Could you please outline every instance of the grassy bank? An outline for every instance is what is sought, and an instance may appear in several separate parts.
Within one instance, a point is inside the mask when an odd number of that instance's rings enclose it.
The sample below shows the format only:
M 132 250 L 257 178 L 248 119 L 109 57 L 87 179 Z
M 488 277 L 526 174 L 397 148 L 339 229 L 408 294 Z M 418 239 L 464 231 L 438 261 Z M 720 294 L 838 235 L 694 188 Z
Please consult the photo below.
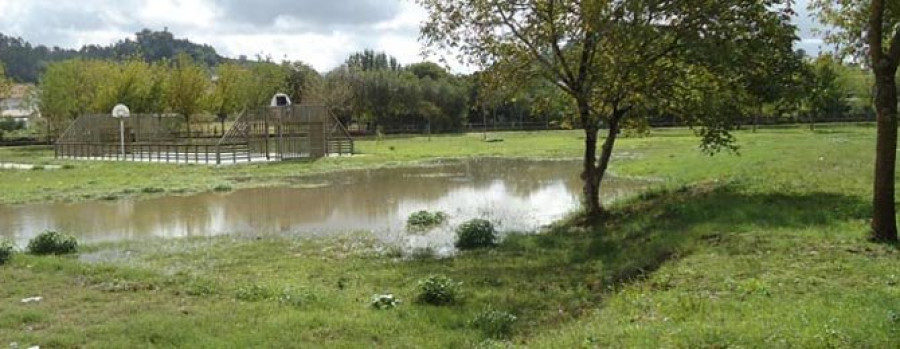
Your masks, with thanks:
M 17 256 L 11 265 L 0 267 L 0 340 L 44 347 L 111 346 L 272 347 L 465 347 L 489 344 L 487 334 L 472 321 L 488 308 L 516 315 L 507 344 L 537 347 L 896 347 L 900 342 L 900 252 L 894 247 L 864 242 L 869 206 L 874 129 L 846 127 L 818 131 L 788 130 L 741 133 L 741 156 L 708 157 L 695 151 L 697 142 L 685 131 L 665 131 L 648 138 L 625 139 L 612 169 L 619 174 L 665 178 L 666 185 L 616 206 L 608 220 L 585 227 L 562 221 L 546 235 L 509 237 L 495 250 L 470 252 L 442 260 L 423 255 L 405 259 L 361 236 L 315 240 L 289 237 L 254 240 L 222 238 L 128 243 L 89 247 L 85 256 L 110 262 L 83 263 L 72 257 Z M 478 155 L 525 156 L 578 156 L 578 133 L 561 132 L 544 134 L 502 134 L 503 143 L 480 143 L 475 136 L 400 139 L 360 144 L 367 156 L 350 159 L 328 159 L 314 163 L 214 169 L 188 166 L 161 166 L 177 178 L 210 177 L 223 182 L 246 176 L 263 176 L 244 185 L 276 183 L 302 172 L 356 166 L 382 166 L 439 157 Z M 418 281 L 434 273 L 462 281 L 462 303 L 444 308 L 415 303 Z M 368 305 L 372 295 L 391 292 L 403 302 L 393 310 L 374 310 Z M 40 172 L 58 178 L 83 166 L 108 166 L 112 164 L 76 163 L 75 169 Z M 44 296 L 40 303 L 19 304 L 20 298 Z

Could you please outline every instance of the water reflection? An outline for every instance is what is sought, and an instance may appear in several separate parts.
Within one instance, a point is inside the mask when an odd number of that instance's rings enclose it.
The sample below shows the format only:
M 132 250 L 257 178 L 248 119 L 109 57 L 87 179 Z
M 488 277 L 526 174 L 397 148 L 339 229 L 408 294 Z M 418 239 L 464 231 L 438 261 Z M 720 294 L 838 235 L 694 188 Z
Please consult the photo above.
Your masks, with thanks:
M 496 222 L 501 230 L 532 230 L 558 219 L 577 207 L 581 186 L 578 177 L 579 163 L 572 161 L 532 161 L 501 159 L 481 159 L 423 168 L 387 169 L 345 172 L 297 179 L 296 188 L 264 188 L 241 190 L 223 194 L 211 193 L 186 196 L 173 196 L 144 200 L 13 206 L 0 206 L 0 233 L 21 245 L 40 231 L 57 230 L 73 234 L 87 242 L 163 237 L 206 236 L 228 234 L 246 234 L 250 235 L 283 234 L 323 235 L 337 232 L 368 231 L 386 240 L 400 240 L 413 247 L 446 246 L 452 239 L 452 227 L 467 219 L 486 218 Z M 447 227 L 424 234 L 406 234 L 404 225 L 409 213 L 424 209 L 445 211 L 450 217 Z M 644 182 L 612 178 L 604 186 L 604 200 L 612 200 L 643 188 Z

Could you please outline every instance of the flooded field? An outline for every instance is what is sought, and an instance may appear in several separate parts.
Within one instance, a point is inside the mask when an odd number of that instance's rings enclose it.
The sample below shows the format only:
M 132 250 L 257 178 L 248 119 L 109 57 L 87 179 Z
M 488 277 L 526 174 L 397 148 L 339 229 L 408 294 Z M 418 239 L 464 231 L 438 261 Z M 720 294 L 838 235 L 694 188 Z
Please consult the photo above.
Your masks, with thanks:
M 411 247 L 443 248 L 452 244 L 452 229 L 463 221 L 473 218 L 485 218 L 494 222 L 500 231 L 532 231 L 556 220 L 578 207 L 581 186 L 578 174 L 581 163 L 574 161 L 534 161 L 503 159 L 481 159 L 424 167 L 352 171 L 298 178 L 294 186 L 238 190 L 226 193 L 209 193 L 186 196 L 170 196 L 141 200 L 130 199 L 107 202 L 59 203 L 0 207 L 0 234 L 22 245 L 35 235 L 46 230 L 55 230 L 75 235 L 83 242 L 130 240 L 154 237 L 172 238 L 194 236 L 234 235 L 259 236 L 274 234 L 291 235 L 323 235 L 352 232 L 368 232 L 387 242 L 396 242 Z M 449 215 L 448 224 L 428 232 L 412 233 L 406 232 L 405 221 L 410 214 L 420 210 L 443 211 Z M 608 202 L 643 189 L 647 182 L 610 178 L 604 183 L 603 198 Z

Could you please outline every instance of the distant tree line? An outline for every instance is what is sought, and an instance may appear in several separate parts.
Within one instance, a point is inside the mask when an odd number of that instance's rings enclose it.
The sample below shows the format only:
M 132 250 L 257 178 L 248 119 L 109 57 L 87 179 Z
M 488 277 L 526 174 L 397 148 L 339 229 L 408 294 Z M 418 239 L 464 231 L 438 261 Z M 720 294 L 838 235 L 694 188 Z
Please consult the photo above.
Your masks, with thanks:
M 0 62 L 4 63 L 10 81 L 39 83 L 39 107 L 55 129 L 60 130 L 80 114 L 107 113 L 116 103 L 124 103 L 137 113 L 179 113 L 191 120 L 218 117 L 232 118 L 244 109 L 265 106 L 273 94 L 280 91 L 288 93 L 295 103 L 312 102 L 327 104 L 345 124 L 363 132 L 448 132 L 464 130 L 467 125 L 536 125 L 555 128 L 577 128 L 578 124 L 573 103 L 553 85 L 539 79 L 514 85 L 491 80 L 488 71 L 456 76 L 438 64 L 427 62 L 404 66 L 387 53 L 368 50 L 350 55 L 341 66 L 323 74 L 302 62 L 274 62 L 268 58 L 231 60 L 220 57 L 213 48 L 174 38 L 168 31 L 143 30 L 133 39 L 126 39 L 108 47 L 88 46 L 74 50 L 33 46 L 21 39 L 0 35 Z M 745 68 L 743 74 L 734 76 L 735 86 L 719 97 L 733 105 L 735 116 L 728 120 L 739 125 L 836 119 L 848 114 L 863 115 L 872 113 L 872 78 L 869 72 L 826 55 L 812 59 L 801 51 L 767 52 L 768 56 L 750 60 L 760 66 Z M 647 103 L 647 107 L 632 112 L 647 115 L 632 130 L 644 130 L 653 125 L 692 125 L 694 116 L 671 112 L 676 109 L 701 114 L 704 103 L 690 109 Z M 703 78 L 696 73 L 691 79 Z

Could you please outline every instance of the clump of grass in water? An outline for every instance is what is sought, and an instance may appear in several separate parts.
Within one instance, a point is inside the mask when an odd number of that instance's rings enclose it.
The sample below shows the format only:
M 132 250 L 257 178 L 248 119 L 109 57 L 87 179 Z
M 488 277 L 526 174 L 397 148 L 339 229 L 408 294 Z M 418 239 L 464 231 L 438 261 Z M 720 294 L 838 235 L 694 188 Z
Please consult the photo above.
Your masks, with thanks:
M 165 192 L 165 189 L 156 187 L 146 187 L 141 189 L 141 192 L 147 194 L 161 193 Z
M 455 247 L 461 250 L 466 250 L 495 247 L 497 238 L 496 230 L 491 222 L 483 219 L 474 219 L 464 223 L 457 228 L 456 232 L 457 236 L 455 244 Z
M 226 184 L 220 184 L 216 186 L 212 189 L 216 192 L 228 192 L 233 190 L 233 189 L 230 185 Z
M 76 238 L 72 236 L 52 231 L 49 231 L 42 233 L 30 241 L 27 248 L 28 252 L 35 255 L 60 255 L 69 254 L 77 252 L 78 247 L 78 243 Z
M 8 263 L 12 258 L 15 253 L 14 246 L 10 242 L 6 241 L 0 241 L 0 265 Z
M 424 210 L 413 213 L 407 218 L 407 227 L 414 229 L 425 229 L 440 225 L 446 222 L 448 216 L 443 212 L 439 211 L 431 212 Z

